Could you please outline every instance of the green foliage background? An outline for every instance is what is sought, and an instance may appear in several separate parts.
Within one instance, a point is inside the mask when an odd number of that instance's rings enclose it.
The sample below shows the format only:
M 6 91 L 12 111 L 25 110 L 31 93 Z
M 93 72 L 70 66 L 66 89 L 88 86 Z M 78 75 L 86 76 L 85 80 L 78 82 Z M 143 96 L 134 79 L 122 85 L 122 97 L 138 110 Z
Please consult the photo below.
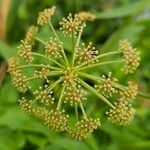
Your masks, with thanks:
M 150 0 L 12 0 L 7 25 L 7 42 L 0 41 L 0 62 L 6 62 L 8 58 L 16 54 L 16 47 L 18 43 L 24 36 L 26 29 L 31 25 L 35 23 L 38 15 L 38 12 L 49 6 L 56 5 L 57 9 L 57 13 L 53 19 L 53 23 L 57 26 L 59 21 L 70 12 L 87 11 L 91 11 L 97 15 L 97 20 L 93 23 L 89 23 L 83 37 L 83 41 L 92 41 L 101 52 L 105 52 L 111 50 L 116 50 L 119 40 L 126 38 L 130 40 L 133 44 L 141 53 L 141 64 L 137 71 L 133 74 L 128 76 L 122 74 L 118 65 L 100 68 L 92 70 L 93 73 L 105 73 L 111 70 L 121 83 L 125 83 L 128 80 L 136 80 L 140 86 L 140 90 L 149 93 L 150 91 L 150 22 Z M 137 112 L 132 124 L 126 127 L 118 127 L 113 125 L 108 122 L 104 113 L 105 108 L 101 101 L 96 103 L 97 98 L 93 95 L 89 95 L 87 107 L 87 112 L 90 113 L 96 111 L 101 119 L 102 125 L 98 131 L 94 132 L 93 136 L 84 141 L 80 142 L 70 139 L 64 135 L 59 135 L 54 133 L 49 130 L 37 119 L 23 113 L 19 106 L 17 101 L 21 95 L 16 90 L 12 85 L 9 74 L 6 74 L 2 84 L 0 87 L 0 150 L 77 150 L 132 150 L 146 150 L 150 149 L 150 110 L 149 112 L 150 103 L 149 98 L 139 97 L 134 102 Z M 46 40 L 47 34 L 48 29 L 46 26 L 40 33 L 41 37 Z M 65 37 L 65 48 L 69 51 L 69 39 Z M 32 83 L 33 87 L 38 85 Z

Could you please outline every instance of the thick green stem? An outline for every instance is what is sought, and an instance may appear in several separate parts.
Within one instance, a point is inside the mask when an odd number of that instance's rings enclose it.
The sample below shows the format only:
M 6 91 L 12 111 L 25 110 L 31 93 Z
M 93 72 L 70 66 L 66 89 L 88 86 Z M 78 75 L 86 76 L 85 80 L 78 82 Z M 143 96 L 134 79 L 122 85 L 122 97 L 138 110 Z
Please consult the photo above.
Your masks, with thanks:
M 86 120 L 87 118 L 87 116 L 83 106 L 82 102 L 80 102 L 80 107 L 85 118 Z
M 50 72 L 45 74 L 47 77 L 61 75 L 59 74 L 63 74 L 63 72 L 62 71 L 50 71 Z M 30 77 L 25 80 L 28 81 L 39 78 L 39 76 L 37 75 Z
M 48 65 L 38 64 L 30 64 L 28 65 L 21 65 L 19 68 L 18 66 L 18 70 L 20 67 L 22 69 L 23 68 L 36 67 L 40 68 L 44 67 L 55 70 L 63 70 L 61 68 L 53 67 Z
M 116 60 L 114 61 L 108 61 L 94 64 L 91 64 L 91 65 L 79 68 L 74 69 L 76 70 L 76 71 L 88 69 L 99 66 L 104 65 L 112 64 L 117 63 L 122 63 L 124 61 L 120 60 Z
M 107 56 L 111 55 L 120 54 L 122 52 L 120 51 L 112 51 L 114 52 L 110 52 L 102 54 L 101 54 L 95 57 L 94 60 Z M 88 62 L 85 62 L 80 65 L 75 68 L 79 68 L 83 66 L 88 64 Z
M 111 107 L 114 108 L 114 106 L 103 96 L 99 93 L 92 87 L 82 80 L 78 78 L 79 82 L 86 88 L 97 96 L 101 99 Z
M 64 87 L 63 85 L 62 90 L 60 94 L 58 104 L 56 110 L 60 110 L 60 109 L 62 102 L 63 94 L 65 89 L 65 85 Z
M 42 57 L 58 65 L 59 67 L 63 68 L 65 67 L 56 61 L 42 54 L 37 53 L 33 52 L 31 53 L 36 56 Z
M 53 26 L 51 22 L 49 20 L 49 24 L 52 31 L 55 36 L 60 43 L 61 43 L 61 42 Z M 69 65 L 65 52 L 64 49 L 62 49 L 62 53 L 64 58 L 67 65 L 68 67 Z
M 34 37 L 34 39 L 43 44 L 46 45 L 46 43 L 44 41 L 37 37 Z

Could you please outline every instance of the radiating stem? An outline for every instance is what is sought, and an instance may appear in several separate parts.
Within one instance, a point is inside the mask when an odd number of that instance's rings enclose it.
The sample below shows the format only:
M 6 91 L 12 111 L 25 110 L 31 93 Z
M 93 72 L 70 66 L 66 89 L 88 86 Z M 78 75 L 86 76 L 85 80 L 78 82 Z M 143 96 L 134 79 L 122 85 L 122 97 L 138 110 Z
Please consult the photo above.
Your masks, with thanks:
M 114 61 L 108 61 L 94 64 L 91 64 L 91 65 L 79 68 L 74 69 L 77 71 L 82 70 L 83 70 L 95 67 L 103 65 L 111 64 L 118 63 L 122 63 L 124 61 L 120 60 L 116 60 Z
M 79 72 L 77 72 L 78 75 L 92 80 L 97 81 L 101 80 L 101 78 L 100 77 L 96 77 L 96 76 L 85 73 Z
M 52 83 L 47 89 L 49 92 L 57 85 L 63 80 L 63 78 L 59 78 L 59 79 Z
M 109 52 L 102 54 L 101 54 L 97 56 L 92 60 L 94 60 L 107 56 L 111 55 L 120 54 L 122 52 L 120 51 L 111 51 L 113 52 Z M 79 68 L 83 66 L 88 64 L 88 62 L 85 62 L 80 65 L 75 68 Z
M 77 73 L 78 75 L 84 77 L 95 81 L 102 80 L 102 79 L 103 78 L 99 77 L 92 75 L 84 73 L 78 72 Z M 128 87 L 125 86 L 120 84 L 116 83 L 113 82 L 113 84 L 112 82 L 113 86 L 123 91 L 125 91 Z M 139 92 L 138 90 L 138 95 L 141 96 L 148 98 L 150 98 L 150 95 L 146 93 L 142 92 Z
M 53 26 L 51 22 L 49 20 L 49 24 L 52 31 L 59 42 L 61 43 L 61 42 Z M 62 53 L 64 58 L 67 65 L 68 67 L 69 65 L 65 52 L 64 49 L 62 49 Z
M 20 65 L 22 66 L 18 67 L 18 69 L 21 68 L 26 68 L 33 67 L 37 67 L 41 68 L 44 67 L 55 70 L 61 70 L 63 69 L 59 68 L 47 65 L 39 64 L 30 64 L 28 65 Z
M 79 78 L 78 77 L 79 82 L 86 88 L 93 93 L 98 97 L 101 99 L 111 107 L 114 108 L 114 106 L 103 96 L 99 93 L 92 87 L 85 82 Z
M 75 57 L 75 37 L 74 30 L 72 30 L 72 54 L 71 65 L 73 68 Z
M 63 94 L 65 89 L 65 85 L 64 87 L 63 85 L 62 90 L 59 97 L 58 104 L 56 110 L 60 110 L 60 109 L 62 102 Z
M 61 71 L 51 71 L 48 73 L 46 73 L 47 78 L 48 77 L 62 74 L 64 73 Z M 26 81 L 28 81 L 39 78 L 39 76 L 38 75 L 34 75 L 34 76 L 27 78 Z
M 82 25 L 80 30 L 78 36 L 76 44 L 76 47 L 78 47 L 80 42 L 81 36 L 83 32 L 83 28 L 85 27 L 85 21 Z
M 34 39 L 43 44 L 46 45 L 46 43 L 44 41 L 37 37 L 34 37 Z
M 31 53 L 36 56 L 42 57 L 50 61 L 51 61 L 56 64 L 62 68 L 63 68 L 65 67 L 56 61 L 42 54 L 37 53 L 33 52 Z
M 80 102 L 80 107 L 85 118 L 86 120 L 87 118 L 87 116 L 83 106 L 82 102 Z
M 75 112 L 77 120 L 78 122 L 78 104 L 76 102 L 75 107 Z

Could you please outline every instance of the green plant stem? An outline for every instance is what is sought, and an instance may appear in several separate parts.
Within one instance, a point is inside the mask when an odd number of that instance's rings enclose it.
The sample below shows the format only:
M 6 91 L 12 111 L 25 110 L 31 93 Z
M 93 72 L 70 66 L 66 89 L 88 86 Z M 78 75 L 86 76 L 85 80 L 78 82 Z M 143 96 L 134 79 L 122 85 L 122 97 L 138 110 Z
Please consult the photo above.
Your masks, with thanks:
M 103 78 L 99 77 L 92 75 L 84 73 L 78 72 L 76 73 L 81 76 L 95 81 L 102 80 L 102 79 Z M 127 88 L 129 88 L 125 86 L 117 83 L 112 83 L 114 87 L 115 87 L 123 91 L 127 90 L 125 89 Z M 150 98 L 150 95 L 146 93 L 142 92 L 139 92 L 138 90 L 138 95 L 141 96 L 148 98 Z
M 76 68 L 75 71 L 83 70 L 88 69 L 99 66 L 104 65 L 112 64 L 117 63 L 122 63 L 124 61 L 120 60 L 116 60 L 114 61 L 108 61 L 94 64 L 91 64 L 91 65 L 79 68 Z
M 142 92 L 138 92 L 138 95 L 146 98 L 150 98 L 150 94 L 149 94 Z
M 83 106 L 82 102 L 80 102 L 80 107 L 85 118 L 86 120 L 87 118 L 87 116 Z
M 101 54 L 95 57 L 94 60 L 107 56 L 111 55 L 120 54 L 122 52 L 120 51 L 111 51 L 113 52 L 109 52 L 102 54 Z M 75 68 L 79 68 L 83 66 L 88 64 L 88 62 L 85 62 L 80 65 Z
M 73 68 L 75 57 L 75 39 L 74 30 L 72 30 L 72 54 L 71 65 Z
M 56 61 L 42 54 L 37 53 L 33 52 L 31 53 L 36 56 L 42 57 L 58 65 L 59 67 L 64 68 L 64 66 Z
M 83 33 L 83 29 L 85 25 L 85 23 L 84 21 L 79 32 L 76 44 L 76 47 L 78 47 L 80 42 L 82 33 Z
M 35 40 L 45 45 L 47 44 L 44 42 L 44 41 L 37 37 L 34 37 Z
M 49 92 L 57 85 L 63 80 L 63 78 L 59 78 L 59 79 L 52 83 L 47 89 Z
M 114 108 L 114 106 L 103 96 L 99 93 L 92 87 L 82 80 L 78 78 L 79 82 L 86 88 L 93 93 L 98 97 L 101 99 L 111 107 Z
M 53 26 L 51 22 L 49 20 L 49 24 L 52 31 L 55 36 L 60 43 L 61 43 L 61 42 Z M 67 65 L 68 67 L 69 65 L 65 52 L 64 49 L 62 49 L 62 53 L 64 58 Z
M 65 89 L 65 85 L 64 87 L 63 85 L 62 90 L 59 97 L 58 104 L 56 110 L 60 110 L 60 109 L 62 102 L 63 94 Z
M 101 80 L 102 78 L 92 75 L 86 73 L 78 72 L 77 73 L 78 75 L 92 80 L 97 81 Z
M 78 122 L 78 104 L 76 102 L 75 107 L 75 112 L 77 120 Z
M 45 65 L 41 64 L 43 65 L 39 64 L 31 64 L 27 65 L 22 65 L 19 67 L 18 68 L 18 69 L 22 68 L 20 69 L 32 67 L 37 67 L 41 68 L 44 67 L 55 70 L 63 70 L 60 68 L 54 67 L 47 65 Z
M 46 74 L 47 77 L 59 75 L 64 73 L 61 71 L 49 71 L 51 72 L 47 73 Z M 30 77 L 25 80 L 28 81 L 39 78 L 39 76 L 37 75 Z

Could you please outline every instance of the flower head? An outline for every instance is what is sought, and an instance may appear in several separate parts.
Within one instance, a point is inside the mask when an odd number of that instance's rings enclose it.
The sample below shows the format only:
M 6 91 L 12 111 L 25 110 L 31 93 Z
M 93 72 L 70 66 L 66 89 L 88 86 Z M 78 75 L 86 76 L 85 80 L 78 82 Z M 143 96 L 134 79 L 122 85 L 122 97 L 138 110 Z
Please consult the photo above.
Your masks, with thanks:
M 16 74 L 17 73 L 22 73 L 22 71 L 23 70 L 19 69 L 20 63 L 19 64 L 19 59 L 15 57 L 13 57 L 9 59 L 8 62 L 8 72 L 12 75 Z
M 53 104 L 55 99 L 52 97 L 52 93 L 54 92 L 48 90 L 48 88 L 47 90 L 48 85 L 45 85 L 44 90 L 42 86 L 39 87 L 39 90 L 37 90 L 34 92 L 35 98 L 35 99 L 39 101 L 39 103 L 46 104 L 44 105 L 49 105 L 51 102 Z
M 136 69 L 139 65 L 140 59 L 140 55 L 138 51 L 134 48 L 132 47 L 131 42 L 130 44 L 128 40 L 123 40 L 121 41 L 120 41 L 119 45 L 120 49 L 119 47 L 120 51 L 124 52 L 123 53 L 123 60 L 125 65 L 124 66 L 122 69 L 126 74 L 131 73 L 133 73 L 134 69 L 135 71 Z
M 29 28 L 27 32 L 25 37 L 25 41 L 31 44 L 31 45 L 34 44 L 34 37 L 36 36 L 38 29 L 38 27 L 36 26 L 33 26 L 29 27 Z
M 77 16 L 78 15 L 74 15 L 74 18 L 70 12 L 67 18 L 63 18 L 63 21 L 59 23 L 61 27 L 60 26 L 60 30 L 62 30 L 64 34 L 69 34 L 71 37 L 73 32 L 74 32 L 74 35 L 72 36 L 76 36 L 77 33 L 80 29 L 81 23 L 82 23 Z
M 76 58 L 78 62 L 78 64 L 81 64 L 85 62 L 92 63 L 94 63 L 98 61 L 96 58 L 95 60 L 95 58 L 98 53 L 99 52 L 95 49 L 96 48 L 92 46 L 92 42 L 90 42 L 87 46 L 86 48 L 84 43 L 83 45 L 82 43 L 82 47 L 77 47 L 77 52 L 76 57 L 78 58 Z
M 94 129 L 97 129 L 101 124 L 99 118 L 87 118 L 89 119 L 83 118 L 83 119 L 79 121 L 75 124 L 75 128 L 74 132 L 73 130 L 68 130 L 68 132 L 69 136 L 78 140 L 81 140 L 86 138 L 90 136 L 91 136 L 92 133 Z
M 83 12 L 85 11 L 77 13 L 77 16 L 80 20 L 85 21 L 94 21 L 96 17 L 95 15 L 89 12 Z
M 42 118 L 41 118 L 47 126 L 51 129 L 56 132 L 61 132 L 66 130 L 67 128 L 67 123 L 69 116 L 63 113 L 65 112 L 64 110 L 60 111 L 53 111 L 55 110 L 47 111 L 49 110 L 44 110 L 42 113 Z
M 55 12 L 56 8 L 54 5 L 53 7 L 46 9 L 42 12 L 39 13 L 39 16 L 37 22 L 38 25 L 43 25 L 47 23 L 48 23 L 49 19 L 50 21 L 52 16 Z
M 112 73 L 110 72 L 106 75 L 108 76 L 103 75 L 103 78 L 100 80 L 99 80 L 97 85 L 95 85 L 95 89 L 96 88 L 98 92 L 102 92 L 103 95 L 108 98 L 108 97 L 112 97 L 113 95 L 114 94 L 118 92 L 118 90 L 112 85 L 118 81 L 116 78 L 112 78 Z
M 122 99 L 125 99 L 132 100 L 130 99 L 134 100 L 136 98 L 138 89 L 138 85 L 134 82 L 130 81 L 129 83 L 128 81 L 128 87 L 125 87 L 127 88 L 123 91 L 120 91 L 120 94 Z
M 28 42 L 26 40 L 22 40 L 20 45 L 18 47 L 18 55 L 27 63 L 31 63 L 33 61 L 33 57 L 31 51 L 32 53 L 32 45 Z
M 135 110 L 129 102 L 125 100 L 121 100 L 121 99 L 117 102 L 119 103 L 114 103 L 115 105 L 115 107 L 110 109 L 108 112 L 105 113 L 108 115 L 108 120 L 112 123 L 118 125 L 125 125 L 129 124 L 132 120 L 134 116 L 135 112 Z
M 27 101 L 25 97 L 22 97 L 19 101 L 21 107 L 23 111 L 29 114 L 34 114 L 35 110 L 32 105 L 31 101 Z
M 46 42 L 45 48 L 45 52 L 46 56 L 50 57 L 51 59 L 51 57 L 55 59 L 57 58 L 61 58 L 62 56 L 62 43 L 60 43 L 56 38 L 52 39 L 54 38 L 50 38 L 49 42 Z
M 86 96 L 85 98 L 86 93 L 81 87 L 80 85 L 75 85 L 77 86 L 67 86 L 65 91 L 64 92 L 63 97 L 64 95 L 65 101 L 63 102 L 69 102 L 71 106 L 75 106 L 76 104 L 81 102 L 85 100 L 86 100 Z

